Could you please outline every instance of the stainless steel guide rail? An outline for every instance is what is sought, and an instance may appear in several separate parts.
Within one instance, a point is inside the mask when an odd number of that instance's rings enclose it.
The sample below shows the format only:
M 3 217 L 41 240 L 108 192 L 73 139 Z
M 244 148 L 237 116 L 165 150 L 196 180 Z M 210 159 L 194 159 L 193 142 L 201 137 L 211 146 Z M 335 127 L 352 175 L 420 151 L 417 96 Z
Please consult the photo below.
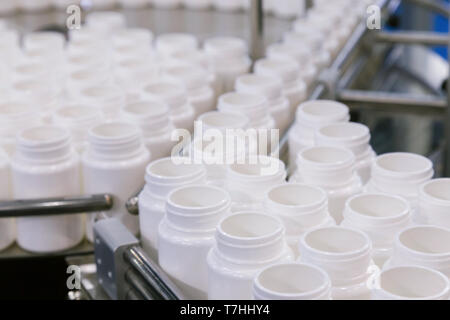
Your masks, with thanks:
M 360 70 L 359 65 L 363 66 L 368 60 L 363 57 L 369 46 L 375 43 L 387 46 L 419 44 L 428 46 L 441 45 L 450 46 L 449 35 L 430 32 L 405 31 L 389 32 L 368 30 L 364 20 L 355 30 L 330 67 L 323 72 L 308 98 L 312 100 L 327 97 L 350 103 L 364 103 L 375 109 L 400 110 L 407 112 L 414 109 L 426 113 L 434 113 L 445 115 L 446 133 L 445 163 L 446 175 L 450 177 L 450 85 L 447 85 L 447 92 L 434 95 L 416 95 L 387 92 L 380 92 L 352 89 L 347 86 Z M 116 219 L 105 219 L 95 223 L 95 253 L 98 281 L 111 299 L 183 299 L 183 295 L 169 278 L 145 253 L 139 245 L 139 241 L 132 235 Z M 67 198 L 22 200 L 0 202 L 0 217 L 14 217 L 36 215 L 63 214 L 84 212 L 105 211 L 112 207 L 113 195 L 90 195 L 81 197 Z M 262 57 L 263 30 L 262 0 L 252 0 L 250 16 L 252 34 L 251 41 L 251 54 L 254 59 Z M 449 15 L 449 6 L 442 1 L 410 0 L 403 1 L 417 4 L 441 14 Z M 389 0 L 380 0 L 378 4 L 382 9 L 384 21 L 393 12 L 401 1 Z M 138 196 L 140 190 L 126 202 L 126 209 L 132 214 L 138 214 Z M 278 151 L 281 159 L 286 159 L 288 151 L 288 130 L 281 139 Z

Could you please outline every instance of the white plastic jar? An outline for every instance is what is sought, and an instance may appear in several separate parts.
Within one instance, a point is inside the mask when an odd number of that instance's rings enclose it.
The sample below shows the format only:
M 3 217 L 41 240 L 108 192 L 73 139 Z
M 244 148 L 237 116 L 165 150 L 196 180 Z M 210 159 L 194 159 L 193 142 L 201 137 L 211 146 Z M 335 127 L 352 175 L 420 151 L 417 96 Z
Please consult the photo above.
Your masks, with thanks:
M 193 107 L 195 111 L 195 117 L 212 110 L 215 109 L 215 93 L 209 82 L 209 74 L 205 69 L 192 65 L 174 65 L 163 68 L 162 75 L 166 80 L 178 83 L 184 86 L 186 90 L 188 101 Z
M 290 59 L 263 59 L 256 61 L 254 67 L 254 73 L 269 76 L 275 76 L 280 78 L 283 84 L 283 92 L 290 102 L 290 114 L 293 115 L 300 103 L 306 100 L 307 96 L 307 88 L 305 82 L 302 81 L 300 77 L 300 72 L 299 65 L 294 61 Z
M 318 146 L 335 146 L 348 148 L 352 151 L 356 159 L 356 170 L 364 185 L 370 180 L 371 167 L 376 155 L 371 146 L 370 145 L 370 132 L 367 126 L 358 123 L 350 122 L 347 123 L 337 123 L 325 125 L 316 131 L 315 138 L 315 144 Z
M 152 162 L 147 166 L 145 176 L 145 186 L 143 190 L 139 195 L 139 220 L 142 245 L 145 251 L 149 254 L 151 258 L 157 260 L 158 226 L 165 214 L 165 204 L 168 194 L 173 190 L 180 187 L 190 185 L 206 184 L 206 173 L 205 168 L 200 165 L 194 164 L 179 164 L 171 158 L 164 158 Z
M 292 263 L 278 264 L 264 268 L 255 278 L 253 288 L 253 300 L 331 300 L 331 282 L 327 273 L 322 269 L 310 264 Z
M 276 17 L 283 19 L 291 19 L 300 16 L 304 15 L 306 10 L 306 0 L 278 0 L 273 2 L 273 12 Z
M 16 136 L 21 130 L 42 124 L 39 114 L 28 103 L 10 101 L 10 102 L 0 103 L 0 145 L 10 156 L 14 153 L 16 142 Z
M 102 122 L 102 114 L 98 109 L 90 107 L 90 106 L 73 104 L 61 107 L 55 111 L 52 117 L 52 123 L 65 128 L 71 133 L 71 142 L 76 151 L 81 154 L 86 147 L 87 141 L 88 130 Z
M 394 244 L 394 250 L 391 258 L 386 263 L 384 267 L 407 265 L 418 265 L 431 268 L 441 272 L 450 279 L 450 229 L 434 226 L 426 226 L 420 225 L 407 228 L 397 234 Z
M 429 268 L 417 266 L 398 266 L 383 270 L 377 278 L 376 282 L 378 286 L 372 290 L 372 300 L 448 300 L 450 296 L 450 283 L 448 278 L 441 273 Z
M 270 115 L 271 115 L 275 122 L 275 128 L 277 128 L 284 132 L 290 124 L 290 107 L 289 100 L 283 95 L 282 88 L 282 84 L 278 77 L 272 77 L 254 74 L 248 74 L 238 77 L 235 84 L 235 88 L 237 92 L 259 95 L 265 96 L 267 100 Z
M 293 255 L 284 238 L 284 227 L 278 219 L 268 215 L 252 212 L 241 212 L 223 219 L 218 225 L 215 237 L 216 241 L 207 258 L 208 268 L 208 300 L 250 300 L 252 296 L 253 279 L 266 266 L 282 263 L 293 262 Z
M 114 196 L 114 205 L 112 209 L 106 212 L 108 216 L 120 219 L 121 221 L 132 233 L 137 234 L 139 229 L 138 224 L 138 217 L 132 215 L 127 212 L 125 208 L 125 203 L 144 183 L 145 166 L 150 162 L 150 154 L 143 144 L 141 133 L 138 127 L 128 123 L 118 122 L 110 122 L 95 126 L 89 130 L 88 137 L 88 146 L 82 157 L 83 189 L 85 193 L 90 194 L 109 193 Z M 87 220 L 87 237 L 91 242 L 93 238 L 93 224 L 95 220 L 95 214 L 91 214 Z
M 228 166 L 226 182 L 226 188 L 230 193 L 233 202 L 232 211 L 235 212 L 253 210 L 262 210 L 262 203 L 268 190 L 272 187 L 285 183 L 286 175 L 285 166 L 283 162 L 275 158 L 264 156 L 251 157 L 243 163 L 239 162 L 232 164 Z
M 442 178 L 440 179 L 434 179 L 422 185 L 419 190 L 419 210 L 420 214 L 428 224 L 445 227 L 450 229 L 450 178 Z
M 357 229 L 363 231 L 370 237 L 373 246 L 372 251 L 372 257 L 375 263 L 381 268 L 391 255 L 395 237 L 397 233 L 410 225 L 411 221 L 410 207 L 408 202 L 399 196 L 384 194 L 361 194 L 351 197 L 346 203 L 344 214 L 344 219 L 341 226 Z
M 181 5 L 182 1 L 183 0 L 151 0 L 152 5 L 156 8 L 163 9 L 173 9 L 177 8 Z
M 309 49 L 308 48 L 288 43 L 275 43 L 267 47 L 267 57 L 270 59 L 278 59 L 282 60 L 287 59 L 287 60 L 291 59 L 295 61 L 299 66 L 300 70 L 300 77 L 305 83 L 308 89 L 312 87 L 318 75 L 318 70 L 315 65 L 314 60 Z
M 284 224 L 286 231 L 286 241 L 296 255 L 298 256 L 298 241 L 305 232 L 311 229 L 319 227 L 335 225 L 335 221 L 330 215 L 328 211 L 328 201 L 327 194 L 323 189 L 309 185 L 289 183 L 290 184 L 284 184 L 270 188 L 265 197 L 264 202 L 264 211 L 269 214 L 278 217 Z
M 166 205 L 166 214 L 159 226 L 158 233 L 158 257 L 159 263 L 163 270 L 171 276 L 189 299 L 206 299 L 208 287 L 208 268 L 206 260 L 208 253 L 214 244 L 214 235 L 219 221 L 230 213 L 231 200 L 227 192 L 222 189 L 216 187 L 200 185 L 182 187 L 173 191 L 168 195 Z
M 102 114 L 105 121 L 113 121 L 117 120 L 121 109 L 126 103 L 126 97 L 124 92 L 118 87 L 114 85 L 106 84 L 96 85 L 87 87 L 83 89 L 79 98 L 78 101 L 83 104 L 89 105 L 100 110 Z
M 250 71 L 251 64 L 251 60 L 248 55 L 248 50 L 246 42 L 242 39 L 235 37 L 215 37 L 206 40 L 204 43 L 204 50 L 209 60 L 210 66 L 215 73 L 220 86 L 219 94 L 221 94 L 232 91 L 237 77 Z M 221 3 L 225 3 L 225 1 L 220 1 Z
M 246 1 L 244 0 L 230 0 L 226 1 L 216 0 L 212 0 L 212 3 L 215 9 L 221 11 L 230 12 L 234 12 L 242 9 L 243 7 L 243 1 Z
M 169 106 L 170 114 L 170 118 L 175 128 L 188 130 L 192 132 L 193 131 L 195 116 L 195 111 L 192 105 L 188 101 L 186 89 L 181 85 L 176 83 L 165 81 L 161 81 L 150 84 L 143 89 L 143 100 L 151 99 L 149 100 L 159 100 L 165 103 Z
M 244 129 L 248 127 L 250 121 L 247 116 L 243 115 L 242 113 L 230 112 L 212 111 L 205 113 L 198 117 L 197 122 L 199 124 L 201 124 L 201 131 L 194 133 L 198 134 L 202 134 L 210 129 L 220 130 L 219 131 L 225 134 L 227 129 Z
M 5 200 L 11 200 L 12 195 L 11 184 L 11 176 L 9 158 L 7 154 L 0 149 L 0 181 L 3 181 L 0 185 L 0 201 Z M 0 251 L 1 251 L 9 247 L 15 240 L 16 234 L 16 230 L 15 219 L 11 218 L 2 218 L 0 221 Z
M 407 199 L 410 203 L 412 211 L 412 218 L 414 223 L 424 223 L 426 218 L 420 215 L 418 209 L 418 205 L 419 189 L 422 184 L 430 180 L 434 176 L 433 163 L 428 159 L 420 155 L 409 153 L 388 153 L 377 157 L 373 163 L 371 174 L 371 178 L 365 188 L 367 192 L 380 192 L 402 196 Z
M 368 300 L 370 297 L 370 290 L 367 283 L 372 271 L 371 252 L 371 241 L 365 233 L 352 229 L 341 227 L 324 227 L 308 231 L 301 239 L 299 243 L 300 258 L 300 262 L 313 264 L 324 269 L 328 274 L 332 283 L 332 298 L 336 300 Z
M 132 103 L 125 106 L 121 110 L 120 118 L 136 125 L 141 129 L 145 145 L 149 149 L 151 156 L 151 160 L 154 160 L 169 156 L 171 153 L 172 148 L 176 142 L 171 140 L 172 132 L 175 128 L 171 122 L 169 116 L 169 108 L 163 103 L 159 101 L 146 101 L 142 100 L 141 102 Z
M 297 165 L 297 170 L 295 174 L 291 179 L 295 182 L 301 182 L 318 186 L 326 190 L 328 197 L 329 210 L 336 223 L 340 224 L 343 218 L 343 212 L 346 200 L 352 196 L 363 191 L 361 180 L 355 170 L 355 158 L 352 152 L 348 149 L 333 147 L 312 147 L 305 149 L 298 154 Z
M 119 61 L 122 59 L 138 57 L 152 58 L 153 54 L 152 42 L 154 37 L 152 32 L 148 29 L 144 28 L 128 28 L 117 31 L 112 37 L 113 51 L 113 58 L 115 61 Z
M 221 112 L 231 112 L 243 114 L 245 116 L 249 119 L 249 128 L 260 129 L 271 129 L 275 127 L 275 122 L 270 113 L 266 97 L 264 95 L 256 94 L 233 92 L 220 95 L 217 108 Z
M 82 66 L 79 68 L 74 68 L 73 70 L 69 70 L 65 82 L 65 88 L 66 96 L 71 100 L 75 101 L 80 100 L 80 97 L 84 98 L 84 90 L 94 87 L 95 88 L 100 87 L 109 86 L 113 85 L 113 78 L 106 68 L 96 67 L 94 68 Z M 92 100 L 90 97 L 85 100 Z M 93 95 L 90 92 L 89 95 Z
M 194 35 L 186 33 L 168 33 L 160 35 L 156 38 L 155 44 L 156 50 L 162 59 L 170 58 L 173 53 L 183 51 L 187 52 L 192 51 L 196 51 L 199 45 L 198 40 Z
M 304 149 L 315 145 L 314 137 L 316 130 L 328 124 L 339 122 L 348 122 L 350 118 L 349 109 L 346 105 L 334 101 L 326 100 L 316 100 L 302 103 L 299 107 L 296 113 L 295 123 L 289 133 L 288 139 L 289 147 L 289 157 L 290 165 L 295 167 L 295 163 L 299 152 Z
M 72 196 L 81 194 L 79 163 L 79 157 L 70 144 L 70 135 L 68 131 L 59 127 L 47 125 L 29 128 L 18 134 L 16 151 L 11 163 L 12 173 L 13 194 L 15 199 L 30 199 Z M 84 237 L 83 214 L 64 215 L 29 217 L 17 218 L 17 241 L 20 247 L 30 252 L 54 252 L 68 249 L 78 244 Z
M 182 0 L 182 2 L 185 8 L 186 8 L 194 10 L 205 10 L 209 8 L 212 4 L 212 0 Z
M 114 31 L 120 30 L 126 27 L 126 21 L 125 17 L 122 13 L 111 11 L 97 11 L 89 13 L 86 17 L 86 26 L 97 32 L 102 33 L 105 37 L 109 38 Z M 100 0 L 111 2 L 116 0 Z M 96 1 L 101 2 L 97 0 L 93 2 L 94 8 Z

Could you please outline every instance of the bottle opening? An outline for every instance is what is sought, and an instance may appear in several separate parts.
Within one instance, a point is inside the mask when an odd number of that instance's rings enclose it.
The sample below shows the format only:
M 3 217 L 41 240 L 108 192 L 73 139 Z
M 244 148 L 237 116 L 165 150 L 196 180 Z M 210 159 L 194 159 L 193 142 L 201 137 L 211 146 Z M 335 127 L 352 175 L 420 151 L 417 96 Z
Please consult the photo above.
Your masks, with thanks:
M 287 185 L 278 186 L 272 189 L 268 194 L 269 199 L 274 202 L 282 205 L 289 206 L 295 206 L 297 207 L 308 206 L 324 202 L 328 198 L 325 192 L 318 188 L 310 186 L 297 184 L 285 184 Z
M 119 140 L 123 138 L 134 137 L 139 135 L 138 129 L 131 124 L 125 123 L 115 123 L 105 123 L 92 128 L 90 131 L 90 134 L 95 137 L 106 140 Z
M 229 166 L 232 173 L 246 177 L 255 177 L 274 176 L 281 172 L 285 170 L 284 163 L 279 160 L 278 159 L 264 156 L 257 157 L 249 157 L 244 164 L 239 163 L 235 163 Z
M 259 274 L 256 280 L 257 285 L 263 290 L 273 294 L 288 295 L 301 295 L 312 294 L 316 291 L 323 290 L 329 283 L 329 279 L 326 273 L 314 267 L 303 264 L 286 264 L 282 265 L 277 265 L 267 268 Z
M 254 213 L 239 213 L 223 219 L 219 226 L 221 232 L 232 238 L 240 238 L 251 239 L 269 237 L 278 234 L 283 227 L 279 221 L 272 217 L 264 214 Z
M 162 102 L 154 101 L 142 101 L 136 103 L 130 104 L 124 107 L 123 110 L 130 115 L 138 117 L 143 116 L 151 117 L 164 115 L 169 113 L 168 109 Z
M 197 119 L 202 122 L 204 126 L 215 128 L 245 128 L 248 123 L 247 117 L 243 115 L 238 113 L 220 112 L 216 111 L 212 111 L 204 114 Z
M 339 227 L 330 227 L 324 228 L 317 229 L 306 234 L 304 240 L 307 245 L 311 248 L 325 253 L 336 254 L 342 254 L 351 253 L 367 249 L 370 245 L 368 238 L 364 236 L 364 234 L 355 230 Z
M 21 132 L 20 137 L 23 142 L 27 143 L 27 142 L 32 144 L 37 143 L 49 143 L 61 141 L 68 139 L 68 134 L 65 129 L 53 126 L 41 126 L 28 129 Z
M 415 173 L 427 171 L 432 169 L 432 165 L 431 161 L 424 157 L 416 154 L 404 153 L 393 153 L 389 154 L 386 154 L 378 157 L 376 161 L 376 165 L 385 170 L 393 172 L 404 173 Z
M 448 289 L 448 282 L 444 276 L 437 272 L 430 269 L 414 266 L 404 266 L 387 269 L 380 274 L 380 288 L 385 291 L 393 295 L 403 298 L 415 299 L 428 298 L 444 294 Z
M 341 148 L 327 147 L 312 147 L 305 150 L 299 154 L 305 160 L 311 162 L 325 164 L 338 164 L 342 163 L 353 162 L 354 156 L 349 150 Z
M 59 117 L 69 120 L 75 120 L 96 117 L 100 117 L 100 113 L 97 109 L 90 107 L 82 105 L 72 105 L 74 106 L 69 106 L 63 107 L 57 110 L 56 113 Z
M 349 111 L 348 107 L 341 103 L 333 101 L 325 100 L 315 100 L 313 101 L 309 101 L 304 103 L 300 106 L 300 110 L 304 113 L 311 116 L 325 118 L 334 118 L 338 116 L 346 117 L 348 115 Z
M 437 180 L 433 180 L 428 183 L 424 185 L 423 190 L 426 194 L 433 198 L 445 201 L 450 201 L 450 179 L 435 179 Z
M 432 226 L 420 226 L 407 229 L 400 233 L 399 238 L 400 243 L 407 248 L 414 251 L 425 254 L 441 254 L 450 255 L 450 231 L 446 229 Z
M 376 194 L 365 194 L 356 196 L 349 200 L 348 204 L 351 210 L 361 215 L 366 216 L 372 218 L 385 218 L 396 217 L 408 214 L 409 210 L 409 207 L 406 201 L 398 197 L 388 195 Z
M 228 93 L 230 94 L 226 94 L 221 97 L 219 103 L 226 104 L 233 106 L 242 107 L 252 107 L 256 106 L 263 105 L 266 101 L 265 97 L 258 95 L 249 94 L 243 93 Z
M 209 208 L 213 208 L 222 205 L 227 202 L 229 198 L 226 192 L 218 188 L 211 187 L 205 186 L 191 186 L 187 187 L 184 187 L 175 191 L 169 195 L 168 202 L 171 206 L 189 208 L 200 208 L 204 209 Z
M 370 134 L 369 130 L 366 126 L 356 123 L 339 123 L 328 125 L 319 129 L 319 134 L 324 136 L 328 138 L 339 139 L 347 139 L 351 140 L 365 137 Z
M 150 176 L 162 178 L 181 177 L 187 177 L 196 175 L 203 171 L 204 171 L 203 167 L 199 165 L 183 164 L 178 164 L 173 162 L 171 158 L 165 158 L 152 162 L 147 168 L 147 174 Z

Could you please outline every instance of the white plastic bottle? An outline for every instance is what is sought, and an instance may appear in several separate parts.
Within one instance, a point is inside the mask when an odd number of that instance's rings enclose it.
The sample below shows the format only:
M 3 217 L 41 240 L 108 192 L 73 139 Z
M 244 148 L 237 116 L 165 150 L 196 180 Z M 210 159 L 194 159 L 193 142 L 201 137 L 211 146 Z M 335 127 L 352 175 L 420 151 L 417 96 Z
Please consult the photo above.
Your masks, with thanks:
M 203 47 L 212 69 L 216 74 L 220 89 L 218 94 L 222 94 L 234 90 L 234 84 L 237 77 L 250 71 L 251 61 L 248 55 L 248 50 L 246 42 L 242 39 L 234 37 L 216 37 L 205 40 Z M 221 3 L 225 3 L 225 1 L 220 1 Z
M 355 170 L 355 158 L 352 152 L 348 149 L 333 147 L 312 147 L 305 149 L 298 154 L 297 165 L 297 171 L 291 179 L 295 182 L 300 182 L 310 184 L 321 187 L 327 192 L 328 198 L 329 210 L 336 223 L 340 224 L 343 218 L 343 212 L 346 200 L 352 196 L 363 191 L 361 180 Z
M 176 142 L 171 140 L 172 132 L 175 128 L 171 122 L 169 116 L 169 110 L 166 104 L 159 101 L 146 101 L 142 100 L 141 102 L 132 103 L 127 105 L 121 109 L 121 119 L 137 125 L 141 130 L 143 135 L 144 143 L 149 150 L 151 155 L 151 159 L 154 160 L 169 156 L 174 145 Z
M 112 37 L 113 51 L 113 58 L 117 61 L 128 58 L 138 57 L 142 56 L 147 58 L 153 56 L 153 52 L 152 43 L 154 38 L 153 34 L 149 29 L 143 28 L 127 28 L 118 31 L 114 33 Z
M 11 186 L 11 176 L 9 158 L 7 154 L 0 149 L 0 181 L 3 181 L 0 185 L 0 200 L 11 200 L 12 193 Z M 1 251 L 9 247 L 15 241 L 16 233 L 16 229 L 15 220 L 12 218 L 2 218 L 0 221 L 0 251 Z
M 165 34 L 159 35 L 156 39 L 155 45 L 157 53 L 164 59 L 169 58 L 173 53 L 183 51 L 187 52 L 192 51 L 196 51 L 199 45 L 198 40 L 194 35 L 186 33 L 169 33 Z
M 165 204 L 168 194 L 175 189 L 184 186 L 202 184 L 206 184 L 206 172 L 203 166 L 195 164 L 179 164 L 174 162 L 172 158 L 164 158 L 151 162 L 146 169 L 145 180 L 146 184 L 143 190 L 139 195 L 139 219 L 141 239 L 143 248 L 153 259 L 157 260 L 158 226 L 165 214 Z
M 377 286 L 372 291 L 372 300 L 448 300 L 450 296 L 450 283 L 448 278 L 441 273 L 429 268 L 417 266 L 400 266 L 384 269 L 376 279 Z
M 392 257 L 386 263 L 384 267 L 407 265 L 418 265 L 431 268 L 441 272 L 450 279 L 450 229 L 434 226 L 421 226 L 413 226 L 405 229 L 396 235 Z
M 306 233 L 299 242 L 300 262 L 313 264 L 324 269 L 328 274 L 332 283 L 332 298 L 336 300 L 368 300 L 370 297 L 370 290 L 367 284 L 370 275 L 374 271 L 371 260 L 371 241 L 365 233 L 352 229 L 341 227 L 324 227 L 312 230 Z
M 253 74 L 248 74 L 238 77 L 235 84 L 235 88 L 237 92 L 259 95 L 265 96 L 268 103 L 269 112 L 275 122 L 275 128 L 277 128 L 284 132 L 290 124 L 290 107 L 289 100 L 283 95 L 282 88 L 282 84 L 279 78 Z
M 230 0 L 226 1 L 216 0 L 212 0 L 213 5 L 216 10 L 228 12 L 234 12 L 239 10 L 242 9 L 243 5 L 242 6 L 243 0 Z
M 125 207 L 125 203 L 144 183 L 145 166 L 150 162 L 150 154 L 143 144 L 142 137 L 139 129 L 132 124 L 119 122 L 109 122 L 94 127 L 89 130 L 88 139 L 88 146 L 82 157 L 83 183 L 83 191 L 88 194 L 111 193 L 114 197 L 114 205 L 112 209 L 106 212 L 108 216 L 120 219 L 123 223 L 132 233 L 137 234 L 139 229 L 138 224 L 138 218 L 128 213 Z M 91 242 L 93 238 L 92 229 L 95 219 L 95 215 L 91 214 L 87 220 L 87 237 Z
M 218 225 L 215 238 L 216 242 L 208 255 L 207 261 L 208 265 L 208 299 L 215 300 L 248 300 L 252 298 L 253 279 L 263 268 L 273 264 L 293 262 L 293 255 L 284 238 L 284 227 L 278 219 L 268 215 L 252 212 L 241 212 L 223 219 Z
M 89 13 L 86 17 L 86 26 L 94 30 L 103 34 L 107 37 L 110 37 L 114 31 L 120 30 L 126 27 L 126 22 L 125 17 L 122 13 L 111 11 L 97 11 Z M 111 2 L 116 0 L 100 0 L 105 1 Z M 95 7 L 95 2 L 93 4 Z
M 52 123 L 65 128 L 71 133 L 71 142 L 74 148 L 81 154 L 86 147 L 87 141 L 88 130 L 102 122 L 102 114 L 98 109 L 83 105 L 70 105 L 64 106 L 56 110 L 52 117 Z
M 267 192 L 272 187 L 285 183 L 286 175 L 285 166 L 283 162 L 275 158 L 264 156 L 259 156 L 256 158 L 251 157 L 243 163 L 238 162 L 230 165 L 227 172 L 226 188 L 230 193 L 233 203 L 232 211 L 235 212 L 253 210 L 262 210 L 262 203 Z
M 346 203 L 344 214 L 344 219 L 341 226 L 357 229 L 364 232 L 371 238 L 373 247 L 372 252 L 372 257 L 375 263 L 381 268 L 391 255 L 396 234 L 411 224 L 411 220 L 410 207 L 408 202 L 402 198 L 397 196 L 385 194 L 361 194 L 351 197 Z
M 390 153 L 378 156 L 373 163 L 371 174 L 371 178 L 365 188 L 367 192 L 380 192 L 402 196 L 410 202 L 412 213 L 412 220 L 416 223 L 424 223 L 427 218 L 421 216 L 418 210 L 419 187 L 424 183 L 430 180 L 434 174 L 433 165 L 431 161 L 425 157 L 416 154 L 415 153 Z
M 16 142 L 16 136 L 20 131 L 29 127 L 33 127 L 42 124 L 37 111 L 32 108 L 32 106 L 26 103 L 10 101 L 0 104 L 0 145 L 10 156 L 14 153 Z
M 300 79 L 300 70 L 298 65 L 295 61 L 287 59 L 261 59 L 256 62 L 254 66 L 254 73 L 269 76 L 275 76 L 280 78 L 283 84 L 283 92 L 290 102 L 290 114 L 293 115 L 300 103 L 306 100 L 307 96 L 307 88 L 305 83 Z
M 316 100 L 302 103 L 299 107 L 296 113 L 295 123 L 292 129 L 289 133 L 289 160 L 291 166 L 295 165 L 298 153 L 305 148 L 315 146 L 314 135 L 316 130 L 325 125 L 338 122 L 348 122 L 350 118 L 349 109 L 346 105 L 334 101 L 326 100 Z
M 450 178 L 442 178 L 440 179 L 434 179 L 422 185 L 419 191 L 419 212 L 420 214 L 428 224 L 445 227 L 450 229 Z
M 315 144 L 318 146 L 335 146 L 348 148 L 354 153 L 356 160 L 356 169 L 358 174 L 361 178 L 363 184 L 366 184 L 370 178 L 371 167 L 376 155 L 371 146 L 370 145 L 370 132 L 366 125 L 352 122 L 346 123 L 337 123 L 325 125 L 316 131 L 315 138 Z
M 181 85 L 176 83 L 165 81 L 151 83 L 143 89 L 143 99 L 159 100 L 165 103 L 169 106 L 170 114 L 170 118 L 175 128 L 185 129 L 192 132 L 195 118 L 195 111 L 192 105 L 188 101 L 186 89 Z
M 292 263 L 278 264 L 264 268 L 255 278 L 253 288 L 253 296 L 254 300 L 331 300 L 331 282 L 327 273 L 322 269 L 310 264 Z
M 305 0 L 279 0 L 274 2 L 273 7 L 273 11 L 274 15 L 280 18 L 285 19 L 289 19 L 304 15 L 306 9 L 306 5 Z
M 248 117 L 240 113 L 212 111 L 211 111 L 198 116 L 197 123 L 201 123 L 202 127 L 202 132 L 196 132 L 196 134 L 205 132 L 210 129 L 215 129 L 221 132 L 226 133 L 226 129 L 244 129 L 248 127 L 250 121 L 249 121 Z
M 209 75 L 207 71 L 197 66 L 191 65 L 174 65 L 164 68 L 163 69 L 163 76 L 166 80 L 176 82 L 184 86 L 188 97 L 188 101 L 193 107 L 195 111 L 195 117 L 196 117 L 206 112 L 211 111 L 215 108 L 215 93 L 209 82 Z
M 72 196 L 81 194 L 79 163 L 79 157 L 70 144 L 70 135 L 68 131 L 59 127 L 47 125 L 29 128 L 18 134 L 16 151 L 11 163 L 12 173 L 13 194 L 15 199 L 28 199 Z M 78 244 L 84 236 L 83 215 L 79 214 L 66 215 L 27 217 L 17 218 L 17 241 L 20 247 L 30 252 L 54 252 L 68 249 Z
M 301 236 L 308 230 L 319 227 L 335 225 L 335 221 L 330 215 L 328 209 L 328 201 L 327 194 L 323 189 L 309 185 L 289 183 L 290 184 L 284 184 L 270 188 L 265 197 L 264 202 L 264 211 L 269 214 L 278 217 L 284 224 L 286 231 L 286 241 L 296 255 L 298 256 L 298 242 Z
M 220 188 L 203 185 L 181 187 L 173 191 L 168 195 L 166 205 L 166 214 L 159 225 L 158 234 L 158 259 L 160 265 L 175 281 L 189 299 L 206 299 L 208 287 L 208 269 L 206 260 L 208 253 L 214 244 L 214 235 L 219 221 L 230 213 L 231 201 L 227 192 Z
M 101 84 L 87 87 L 83 89 L 80 96 L 77 100 L 80 103 L 90 105 L 94 107 L 99 109 L 102 113 L 103 117 L 105 121 L 114 121 L 118 119 L 119 114 L 120 110 L 126 103 L 126 96 L 124 92 L 117 86 L 109 84 Z

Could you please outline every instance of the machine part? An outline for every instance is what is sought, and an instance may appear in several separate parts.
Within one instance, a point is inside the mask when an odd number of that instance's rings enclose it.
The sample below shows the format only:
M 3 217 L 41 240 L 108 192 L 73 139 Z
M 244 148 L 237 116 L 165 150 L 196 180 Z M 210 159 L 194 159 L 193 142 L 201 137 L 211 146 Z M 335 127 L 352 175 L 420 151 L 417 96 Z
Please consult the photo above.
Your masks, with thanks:
M 264 23 L 263 14 L 264 16 L 263 7 L 263 0 L 251 0 L 250 11 L 249 9 L 250 19 L 251 32 L 250 51 L 250 55 L 254 62 L 264 56 Z

